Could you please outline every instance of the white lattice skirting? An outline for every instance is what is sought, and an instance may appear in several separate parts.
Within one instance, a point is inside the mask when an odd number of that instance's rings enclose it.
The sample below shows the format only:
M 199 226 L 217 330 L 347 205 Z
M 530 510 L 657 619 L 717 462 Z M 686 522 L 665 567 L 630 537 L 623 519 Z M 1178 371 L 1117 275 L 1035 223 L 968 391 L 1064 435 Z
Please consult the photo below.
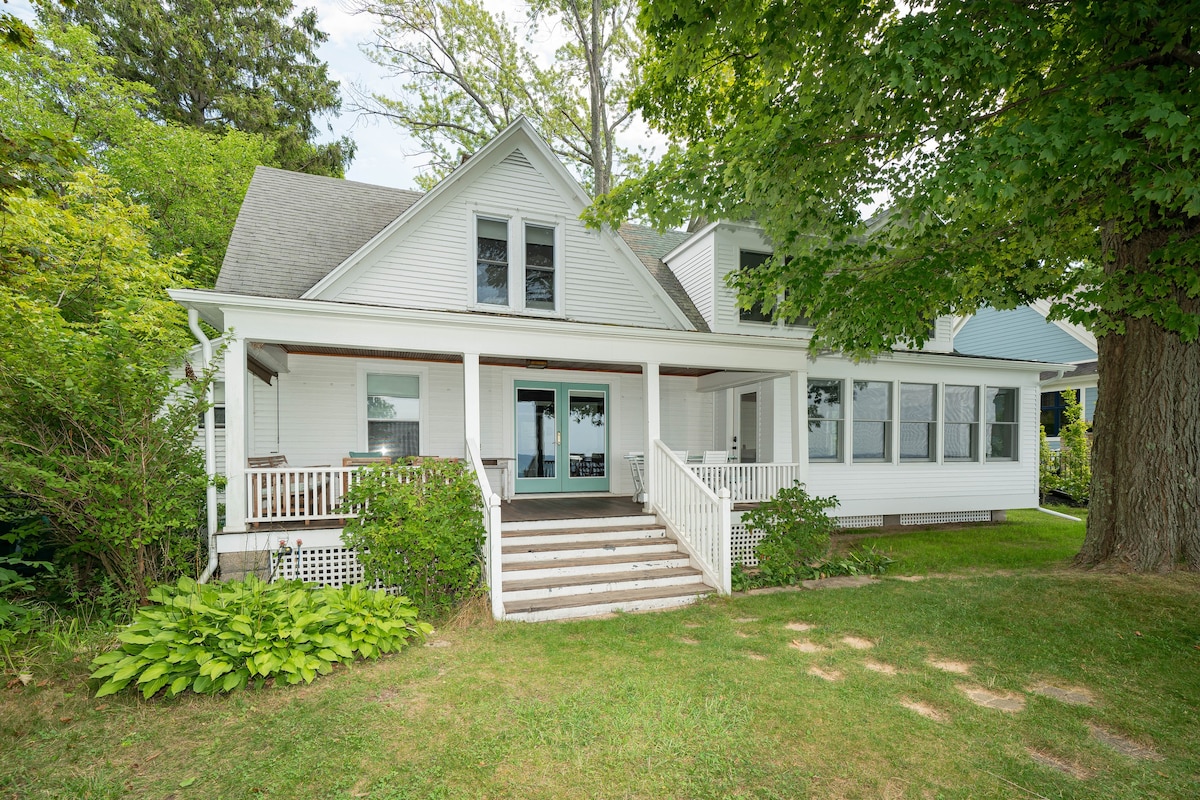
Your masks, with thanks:
M 273 580 L 292 580 L 299 579 L 305 582 L 338 587 L 362 582 L 364 575 L 363 567 L 357 559 L 355 550 L 341 547 L 293 547 L 290 552 L 282 555 L 277 551 L 272 551 L 272 562 L 278 561 L 273 574 Z
M 900 525 L 904 526 L 911 525 L 925 525 L 968 522 L 991 522 L 991 511 L 978 511 L 941 512 L 906 514 L 900 515 Z

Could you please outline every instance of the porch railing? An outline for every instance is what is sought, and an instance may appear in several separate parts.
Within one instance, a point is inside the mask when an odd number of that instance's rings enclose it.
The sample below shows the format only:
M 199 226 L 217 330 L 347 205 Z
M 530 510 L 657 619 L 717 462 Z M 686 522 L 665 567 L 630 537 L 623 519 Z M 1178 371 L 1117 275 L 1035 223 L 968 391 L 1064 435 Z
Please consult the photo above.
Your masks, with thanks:
M 688 468 L 707 486 L 715 492 L 728 487 L 733 502 L 763 502 L 769 500 L 782 489 L 791 487 L 801 476 L 801 465 L 792 463 L 732 463 L 728 464 L 687 464 Z
M 357 509 L 343 507 L 342 502 L 346 491 L 360 480 L 359 467 L 279 467 L 275 468 L 251 468 L 246 471 L 247 491 L 247 523 L 284 522 L 300 522 L 347 519 L 357 516 Z M 396 467 L 396 479 L 403 482 L 409 481 L 416 470 L 406 467 Z
M 715 492 L 692 471 L 661 440 L 655 440 L 653 456 L 649 465 L 652 508 L 668 523 L 680 544 L 696 562 L 709 581 L 718 588 L 719 593 L 726 595 L 731 593 L 731 504 L 729 490 L 723 488 Z
M 483 521 L 485 531 L 484 560 L 485 575 L 489 589 L 493 616 L 498 620 L 503 618 L 501 544 L 501 497 L 492 491 L 480 456 L 478 443 L 471 439 L 466 439 L 467 455 L 484 500 Z

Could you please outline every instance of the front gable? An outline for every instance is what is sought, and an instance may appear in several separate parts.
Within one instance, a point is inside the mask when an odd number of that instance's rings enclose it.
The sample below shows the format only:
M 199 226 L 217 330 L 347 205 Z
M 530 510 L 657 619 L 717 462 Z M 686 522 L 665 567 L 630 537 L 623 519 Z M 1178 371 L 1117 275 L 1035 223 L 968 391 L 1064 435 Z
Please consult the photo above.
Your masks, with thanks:
M 589 198 L 523 119 L 510 127 L 307 292 L 304 298 L 386 306 L 525 315 L 591 322 L 682 329 L 694 327 L 620 237 L 610 230 L 590 230 L 578 219 Z M 508 277 L 502 289 L 479 284 L 480 236 L 499 243 L 489 254 L 490 269 Z

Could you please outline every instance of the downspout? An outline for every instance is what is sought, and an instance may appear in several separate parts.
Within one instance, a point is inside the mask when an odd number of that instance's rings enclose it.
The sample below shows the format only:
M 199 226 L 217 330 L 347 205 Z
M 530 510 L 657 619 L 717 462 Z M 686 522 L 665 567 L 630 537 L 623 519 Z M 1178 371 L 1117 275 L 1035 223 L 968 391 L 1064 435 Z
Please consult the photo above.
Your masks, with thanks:
M 204 413 L 205 448 L 205 471 L 208 482 L 206 489 L 208 547 L 209 560 L 198 581 L 202 584 L 207 582 L 215 572 L 218 566 L 218 556 L 216 544 L 216 536 L 218 524 L 215 454 L 215 419 L 213 382 L 209 381 L 206 387 L 206 401 L 207 407 Z M 202 370 L 206 373 L 212 361 L 212 344 L 199 325 L 198 310 L 188 309 L 188 324 L 191 331 L 200 344 L 201 348 Z

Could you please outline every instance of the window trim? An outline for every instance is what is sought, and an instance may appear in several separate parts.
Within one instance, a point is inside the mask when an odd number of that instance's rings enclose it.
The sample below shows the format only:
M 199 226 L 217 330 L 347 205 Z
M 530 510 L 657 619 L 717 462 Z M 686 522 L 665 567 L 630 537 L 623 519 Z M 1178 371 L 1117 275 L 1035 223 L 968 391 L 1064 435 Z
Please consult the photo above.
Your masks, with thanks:
M 962 464 L 981 462 L 982 444 L 981 439 L 982 421 L 981 423 L 983 389 L 980 385 L 968 383 L 946 383 L 941 384 L 941 391 L 944 398 L 947 389 L 952 387 L 972 389 L 975 394 L 975 410 L 974 419 L 970 422 L 949 422 L 948 413 L 943 413 L 942 428 L 942 445 L 939 449 L 943 463 Z M 945 451 L 949 438 L 945 431 L 946 427 L 951 425 L 965 425 L 972 428 L 970 439 L 972 446 L 973 455 L 967 457 L 949 456 Z M 943 401 L 943 411 L 948 411 L 948 401 Z
M 896 457 L 900 464 L 925 464 L 937 462 L 940 442 L 941 420 L 939 397 L 942 388 L 945 384 L 941 382 L 929 382 L 896 380 L 897 388 L 895 393 L 897 398 Z M 903 415 L 903 392 L 905 386 L 918 386 L 932 388 L 932 420 L 904 420 Z M 905 424 L 914 425 L 925 425 L 929 433 L 929 454 L 925 457 L 906 457 L 903 453 L 903 428 Z
M 895 422 L 898 393 L 895 388 L 897 383 L 896 379 L 856 379 L 849 379 L 851 386 L 851 410 L 850 415 L 855 427 L 859 421 L 856 412 L 855 398 L 853 392 L 855 383 L 880 383 L 888 386 L 888 395 L 887 406 L 889 418 L 884 420 L 872 419 L 864 419 L 860 421 L 867 423 L 884 423 L 885 427 L 883 439 L 884 453 L 882 458 L 859 458 L 856 454 L 853 439 L 849 442 L 848 463 L 879 464 L 891 464 L 895 462 L 897 448 L 895 441 L 896 431 Z M 851 437 L 856 433 L 851 427 Z
M 563 218 L 550 219 L 540 216 L 525 216 L 519 213 L 481 208 L 472 208 L 469 213 L 470 234 L 468 249 L 468 309 L 483 311 L 504 311 L 542 317 L 565 318 L 564 235 L 564 222 Z M 508 244 L 508 297 L 505 305 L 479 301 L 478 272 L 478 225 L 480 220 L 503 223 L 507 226 Z M 551 309 L 528 307 L 525 290 L 527 267 L 526 238 L 527 225 L 553 230 L 554 240 L 554 287 L 555 307 Z
M 836 455 L 832 458 L 819 457 L 814 460 L 811 450 L 811 436 L 809 440 L 808 451 L 806 457 L 808 463 L 832 464 L 846 462 L 846 447 L 847 419 L 845 398 L 846 392 L 846 378 L 825 378 L 806 376 L 805 411 L 805 422 L 806 426 L 814 420 L 808 414 L 808 387 L 811 382 L 818 382 L 839 385 L 839 403 L 841 410 L 841 416 L 837 418 L 816 418 L 816 421 L 837 422 Z
M 470 286 L 470 304 L 471 308 L 513 310 L 513 255 L 512 216 L 508 215 L 476 211 L 471 214 L 471 234 L 469 238 L 470 258 L 469 282 Z M 478 253 L 479 225 L 480 221 L 503 223 L 507 231 L 507 302 L 503 304 L 483 302 L 479 298 Z
M 982 392 L 981 415 L 983 419 L 982 430 L 983 439 L 980 451 L 984 461 L 990 463 L 1011 463 L 1020 462 L 1020 445 L 1022 394 L 1020 386 L 1001 386 L 985 385 Z M 1002 391 L 1011 390 L 1014 394 L 1014 420 L 1010 422 L 996 422 L 988 421 L 986 407 L 988 403 L 987 392 L 994 389 Z M 990 431 L 992 425 L 1000 425 L 1011 426 L 1013 430 L 1012 441 L 1012 455 L 1007 457 L 1001 456 L 992 456 L 989 451 Z
M 418 428 L 418 454 L 423 455 L 435 455 L 428 451 L 428 431 L 430 424 L 430 410 L 428 394 L 429 380 L 429 367 L 415 364 L 401 367 L 392 362 L 378 363 L 363 361 L 357 365 L 356 397 L 357 443 L 354 450 L 366 452 L 368 446 L 367 381 L 367 374 L 416 377 L 418 381 L 418 407 L 419 411 Z

